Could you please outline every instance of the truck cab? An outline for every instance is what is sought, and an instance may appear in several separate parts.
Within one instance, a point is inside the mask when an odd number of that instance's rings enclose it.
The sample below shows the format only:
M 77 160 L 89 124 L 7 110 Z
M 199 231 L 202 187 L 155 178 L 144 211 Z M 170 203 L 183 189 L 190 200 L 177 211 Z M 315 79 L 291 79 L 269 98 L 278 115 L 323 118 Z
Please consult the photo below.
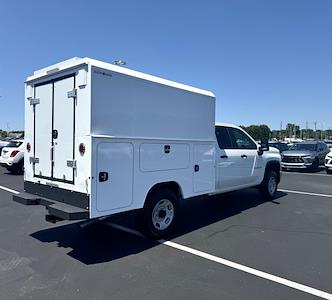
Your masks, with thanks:
M 266 168 L 270 165 L 277 175 L 276 183 L 280 182 L 280 156 L 279 152 L 276 148 L 265 146 L 262 152 L 262 146 L 256 143 L 256 141 L 240 127 L 231 124 L 221 123 L 216 123 L 215 129 L 216 135 L 216 189 L 215 193 L 221 193 L 259 185 L 263 181 Z

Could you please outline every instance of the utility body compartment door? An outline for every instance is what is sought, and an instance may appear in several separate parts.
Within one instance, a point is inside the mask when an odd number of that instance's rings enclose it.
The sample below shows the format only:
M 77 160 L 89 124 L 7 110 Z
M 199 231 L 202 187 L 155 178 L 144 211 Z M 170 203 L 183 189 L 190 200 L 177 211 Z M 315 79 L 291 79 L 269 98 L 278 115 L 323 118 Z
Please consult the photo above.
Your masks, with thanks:
M 123 208 L 131 205 L 133 198 L 133 147 L 132 143 L 102 142 L 97 143 L 96 180 L 96 193 L 97 211 L 102 212 Z
M 214 174 L 215 160 L 215 144 L 199 144 L 193 146 L 194 150 L 194 155 L 193 178 L 193 189 L 194 193 L 206 193 L 213 192 L 215 187 L 215 178 Z

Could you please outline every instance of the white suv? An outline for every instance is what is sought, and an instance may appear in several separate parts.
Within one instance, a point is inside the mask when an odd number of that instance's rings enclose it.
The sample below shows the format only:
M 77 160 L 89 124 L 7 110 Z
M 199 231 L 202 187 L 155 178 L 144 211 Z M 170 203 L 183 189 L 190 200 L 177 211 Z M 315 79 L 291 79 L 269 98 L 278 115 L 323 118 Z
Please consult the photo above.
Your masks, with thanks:
M 328 174 L 332 174 L 332 149 L 331 152 L 326 155 L 325 160 L 325 165 L 326 171 Z
M 0 165 L 6 168 L 9 172 L 14 173 L 18 173 L 23 174 L 24 162 L 24 140 L 14 140 L 9 142 L 9 144 L 2 149 L 0 159 Z

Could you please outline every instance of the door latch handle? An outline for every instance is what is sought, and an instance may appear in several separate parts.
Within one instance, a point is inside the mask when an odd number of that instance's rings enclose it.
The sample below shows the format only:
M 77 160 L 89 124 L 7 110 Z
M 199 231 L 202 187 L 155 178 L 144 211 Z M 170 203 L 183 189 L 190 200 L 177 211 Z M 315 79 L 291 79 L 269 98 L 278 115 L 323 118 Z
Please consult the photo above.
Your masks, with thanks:
M 228 158 L 228 156 L 226 155 L 221 155 L 220 158 Z
M 104 182 L 108 180 L 108 172 L 99 172 L 99 182 Z
M 247 155 L 243 154 L 242 153 L 241 158 L 247 158 Z
M 199 165 L 195 165 L 194 167 L 194 171 L 197 172 L 199 171 Z
M 57 139 L 58 137 L 58 130 L 54 130 L 56 129 L 52 130 L 52 137 L 53 139 Z

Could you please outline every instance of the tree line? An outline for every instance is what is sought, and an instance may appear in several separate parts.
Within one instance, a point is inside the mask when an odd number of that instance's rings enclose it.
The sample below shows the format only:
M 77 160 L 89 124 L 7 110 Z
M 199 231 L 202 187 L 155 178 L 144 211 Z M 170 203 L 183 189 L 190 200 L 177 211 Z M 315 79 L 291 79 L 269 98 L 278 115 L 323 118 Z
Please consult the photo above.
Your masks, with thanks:
M 313 139 L 332 139 L 332 129 L 324 130 L 302 129 L 297 125 L 292 123 L 288 123 L 285 129 L 279 130 L 271 130 L 266 124 L 245 126 L 239 126 L 242 128 L 256 140 L 260 140 L 263 138 L 282 140 L 285 138 L 290 138 Z

